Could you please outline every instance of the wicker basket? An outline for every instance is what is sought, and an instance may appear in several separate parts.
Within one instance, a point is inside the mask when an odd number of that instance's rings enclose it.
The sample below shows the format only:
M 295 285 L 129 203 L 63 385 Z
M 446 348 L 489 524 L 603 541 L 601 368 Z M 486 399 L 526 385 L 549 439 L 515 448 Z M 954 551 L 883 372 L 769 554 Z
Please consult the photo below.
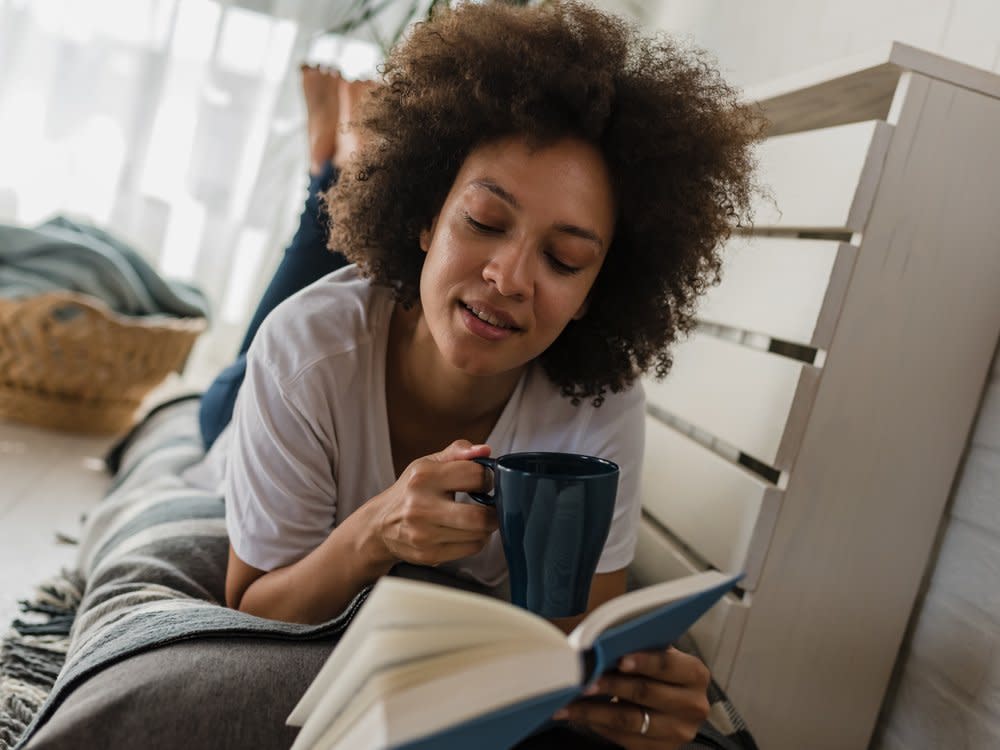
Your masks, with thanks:
M 117 314 L 96 298 L 69 292 L 55 292 L 24 299 L 10 300 L 0 299 L 0 419 L 9 419 L 50 428 L 98 434 L 118 432 L 128 428 L 143 397 L 172 371 L 181 370 L 198 335 L 206 328 L 205 318 L 133 317 Z

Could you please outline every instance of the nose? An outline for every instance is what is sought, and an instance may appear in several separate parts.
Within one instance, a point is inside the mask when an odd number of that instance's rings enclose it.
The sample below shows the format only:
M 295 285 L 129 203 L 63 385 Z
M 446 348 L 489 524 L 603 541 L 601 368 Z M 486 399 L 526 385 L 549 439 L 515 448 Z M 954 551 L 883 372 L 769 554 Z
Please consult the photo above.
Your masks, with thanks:
M 532 297 L 534 283 L 534 255 L 528 243 L 512 241 L 503 244 L 492 256 L 483 268 L 483 278 L 494 287 L 502 296 L 523 299 Z

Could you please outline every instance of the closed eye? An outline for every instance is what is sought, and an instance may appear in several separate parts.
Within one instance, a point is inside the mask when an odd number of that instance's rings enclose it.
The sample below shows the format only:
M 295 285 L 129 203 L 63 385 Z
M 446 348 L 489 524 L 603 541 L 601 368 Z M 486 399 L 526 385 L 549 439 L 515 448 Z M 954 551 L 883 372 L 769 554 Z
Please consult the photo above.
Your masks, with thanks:
M 569 265 L 561 261 L 551 253 L 546 253 L 546 259 L 550 266 L 557 272 L 564 275 L 570 275 L 578 273 L 581 269 L 577 267 Z
M 473 229 L 478 232 L 486 234 L 497 234 L 503 231 L 501 228 L 491 226 L 475 220 L 470 214 L 464 212 L 464 218 L 467 224 Z

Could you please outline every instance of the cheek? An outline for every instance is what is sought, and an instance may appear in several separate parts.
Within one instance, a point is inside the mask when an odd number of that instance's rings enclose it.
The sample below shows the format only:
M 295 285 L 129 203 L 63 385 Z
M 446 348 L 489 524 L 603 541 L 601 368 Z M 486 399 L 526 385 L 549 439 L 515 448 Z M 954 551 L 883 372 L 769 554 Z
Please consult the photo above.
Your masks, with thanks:
M 460 266 L 462 256 L 452 234 L 439 227 L 425 255 L 421 273 L 419 286 L 422 305 L 427 309 L 446 302 L 448 290 L 463 270 Z
M 450 228 L 445 227 L 440 229 L 435 239 L 434 248 L 437 263 L 447 271 L 456 268 L 464 260 L 467 264 L 471 255 L 470 248 L 464 247 L 461 238 Z
M 463 241 L 454 233 L 447 230 L 439 230 L 425 259 L 424 268 L 430 268 L 430 272 L 436 283 L 449 284 L 453 282 L 458 283 L 477 271 L 479 261 L 475 246 Z
M 556 289 L 539 299 L 539 312 L 552 327 L 557 327 L 561 330 L 570 322 L 580 309 L 586 299 L 590 285 L 582 285 L 571 289 Z

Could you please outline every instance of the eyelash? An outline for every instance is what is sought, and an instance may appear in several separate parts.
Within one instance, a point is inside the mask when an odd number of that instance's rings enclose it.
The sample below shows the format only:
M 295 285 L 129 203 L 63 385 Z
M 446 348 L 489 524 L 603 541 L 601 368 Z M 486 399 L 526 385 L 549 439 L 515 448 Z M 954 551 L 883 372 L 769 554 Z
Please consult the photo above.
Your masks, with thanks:
M 546 252 L 545 255 L 547 261 L 551 268 L 562 275 L 571 275 L 579 273 L 581 269 L 564 263 L 550 253 Z M 502 233 L 502 229 L 490 226 L 477 221 L 471 217 L 468 213 L 464 213 L 464 218 L 467 223 L 474 231 L 485 234 L 492 235 Z
M 573 275 L 579 273 L 580 269 L 566 264 L 559 260 L 550 253 L 546 253 L 546 259 L 550 266 L 558 273 L 565 275 Z
M 475 231 L 486 234 L 497 234 L 501 232 L 501 229 L 484 224 L 475 220 L 468 213 L 464 213 L 464 217 L 466 221 Z

